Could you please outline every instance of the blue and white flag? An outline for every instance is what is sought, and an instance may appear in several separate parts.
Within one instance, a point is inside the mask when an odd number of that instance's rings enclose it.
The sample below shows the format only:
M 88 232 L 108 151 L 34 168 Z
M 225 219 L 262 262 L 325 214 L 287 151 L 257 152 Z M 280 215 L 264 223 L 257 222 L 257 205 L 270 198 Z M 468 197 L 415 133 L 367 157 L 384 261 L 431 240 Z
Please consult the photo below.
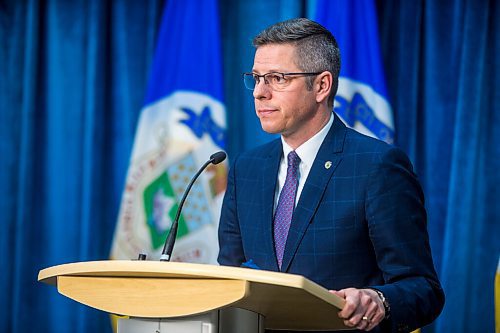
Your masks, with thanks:
M 155 259 L 159 257 L 182 196 L 191 178 L 212 153 L 224 149 L 226 121 L 223 93 L 221 49 L 217 0 L 168 1 L 164 12 L 144 108 L 141 112 L 130 163 L 111 254 L 113 259 L 134 259 L 141 252 L 148 252 L 148 258 Z M 222 163 L 206 170 L 193 186 L 179 220 L 178 238 L 172 256 L 173 261 L 205 263 L 215 263 L 218 254 L 217 227 L 222 199 L 226 184 L 227 166 Z
M 392 144 L 394 140 L 394 128 L 392 111 L 389 103 L 380 51 L 376 12 L 373 0 L 317 0 L 316 15 L 315 20 L 332 32 L 338 42 L 341 54 L 341 69 L 339 81 L 339 89 L 335 99 L 334 110 L 347 125 L 367 135 L 378 138 Z

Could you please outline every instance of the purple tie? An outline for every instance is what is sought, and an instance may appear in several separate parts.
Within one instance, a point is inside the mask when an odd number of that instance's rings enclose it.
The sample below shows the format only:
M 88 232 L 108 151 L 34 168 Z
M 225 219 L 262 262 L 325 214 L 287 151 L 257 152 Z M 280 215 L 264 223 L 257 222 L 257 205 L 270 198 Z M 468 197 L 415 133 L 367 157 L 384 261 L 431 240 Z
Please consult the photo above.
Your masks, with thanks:
M 298 182 L 298 167 L 301 160 L 294 150 L 288 154 L 288 163 L 286 179 L 280 194 L 279 199 L 274 218 L 274 235 L 276 254 L 279 267 L 281 270 L 284 250 L 291 222 L 294 209 Z

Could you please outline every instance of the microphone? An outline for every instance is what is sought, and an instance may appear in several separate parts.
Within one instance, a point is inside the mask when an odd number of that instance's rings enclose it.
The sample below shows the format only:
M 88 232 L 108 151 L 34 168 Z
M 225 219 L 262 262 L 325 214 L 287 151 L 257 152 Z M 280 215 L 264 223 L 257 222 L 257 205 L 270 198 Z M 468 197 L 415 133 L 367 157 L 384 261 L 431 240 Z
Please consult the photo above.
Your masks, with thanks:
M 164 245 L 162 253 L 160 257 L 160 261 L 170 261 L 177 234 L 178 226 L 178 222 L 183 205 L 190 190 L 196 180 L 209 164 L 213 164 L 215 165 L 220 163 L 226 159 L 226 152 L 220 151 L 211 155 L 209 160 L 201 167 L 191 180 L 187 188 L 184 193 L 179 205 L 176 215 L 171 227 L 167 238 Z

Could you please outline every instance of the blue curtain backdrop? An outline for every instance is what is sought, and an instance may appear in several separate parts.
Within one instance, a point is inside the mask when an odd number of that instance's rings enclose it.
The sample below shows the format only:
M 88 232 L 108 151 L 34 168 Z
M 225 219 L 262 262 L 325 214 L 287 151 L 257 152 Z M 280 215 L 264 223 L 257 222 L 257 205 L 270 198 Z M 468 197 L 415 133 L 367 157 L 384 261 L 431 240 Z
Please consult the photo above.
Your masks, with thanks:
M 407 151 L 415 165 L 425 191 L 429 218 L 428 225 L 435 262 L 446 294 L 446 303 L 443 312 L 435 324 L 435 332 L 494 332 L 494 312 L 493 283 L 500 250 L 500 209 L 498 204 L 500 180 L 500 93 L 499 84 L 500 2 L 492 0 L 423 1 L 425 2 L 385 0 L 379 2 L 382 48 L 385 55 L 386 71 L 395 114 L 396 142 Z
M 0 1 L 0 209 L 1 213 L 0 250 L 1 256 L 0 291 L 0 332 L 15 332 L 35 330 L 39 332 L 111 332 L 109 316 L 60 296 L 54 288 L 37 282 L 38 271 L 45 267 L 68 262 L 103 259 L 108 257 L 138 115 L 144 96 L 162 4 L 157 0 L 139 1 L 21 1 Z
M 108 258 L 139 111 L 143 104 L 156 35 L 164 1 L 34 0 L 0 0 L 0 218 L 2 230 L 0 237 L 1 268 L 0 281 L 0 332 L 28 331 L 34 327 L 40 332 L 105 332 L 111 330 L 107 316 L 60 296 L 54 288 L 36 283 L 37 272 L 42 268 L 68 262 Z M 430 235 L 437 267 L 447 295 L 445 310 L 430 332 L 493 332 L 493 280 L 500 250 L 500 208 L 498 204 L 500 177 L 500 107 L 498 62 L 500 7 L 495 0 L 417 1 L 384 0 L 377 2 L 381 41 L 388 87 L 395 118 L 396 142 L 411 156 L 426 192 Z M 220 0 L 226 102 L 228 118 L 228 157 L 270 139 L 262 133 L 253 109 L 251 93 L 243 89 L 240 73 L 251 69 L 253 57 L 251 38 L 264 27 L 277 21 L 298 16 L 314 17 L 315 1 Z

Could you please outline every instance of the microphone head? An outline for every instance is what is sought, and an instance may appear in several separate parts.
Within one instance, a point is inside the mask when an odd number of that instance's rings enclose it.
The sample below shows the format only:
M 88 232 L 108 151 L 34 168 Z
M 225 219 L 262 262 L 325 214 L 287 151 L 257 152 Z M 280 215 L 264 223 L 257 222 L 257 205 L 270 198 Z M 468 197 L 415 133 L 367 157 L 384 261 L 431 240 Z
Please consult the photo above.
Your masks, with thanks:
M 222 151 L 220 151 L 211 155 L 210 158 L 211 163 L 215 165 L 220 163 L 226 159 L 226 153 Z

